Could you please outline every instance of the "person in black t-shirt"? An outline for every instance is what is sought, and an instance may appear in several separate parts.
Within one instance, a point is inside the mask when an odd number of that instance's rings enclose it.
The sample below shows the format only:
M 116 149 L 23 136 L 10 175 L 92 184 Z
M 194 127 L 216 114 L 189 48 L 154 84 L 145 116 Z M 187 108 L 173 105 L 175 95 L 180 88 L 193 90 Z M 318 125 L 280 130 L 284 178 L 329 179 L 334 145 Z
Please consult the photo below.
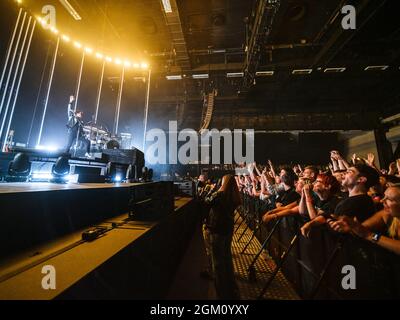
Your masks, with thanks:
M 277 197 L 275 201 L 277 207 L 281 206 L 285 206 L 298 200 L 299 200 L 300 196 L 296 191 L 295 186 L 296 177 L 297 177 L 293 170 L 290 168 L 283 168 L 285 169 L 281 169 L 284 171 L 280 178 L 283 184 L 284 190 L 279 192 Z
M 379 175 L 377 171 L 365 164 L 357 164 L 347 170 L 346 174 L 342 183 L 349 191 L 349 197 L 338 204 L 334 213 L 328 213 L 320 215 L 304 225 L 301 229 L 302 235 L 307 237 L 312 226 L 324 224 L 331 219 L 336 219 L 341 216 L 356 217 L 362 222 L 372 216 L 375 212 L 375 208 L 372 199 L 367 194 L 369 188 L 379 183 Z
M 356 217 L 360 222 L 364 221 L 370 217 L 375 213 L 375 206 L 372 199 L 366 194 L 360 194 L 358 195 L 352 196 L 342 201 L 338 204 L 334 213 L 335 216 L 343 216 Z M 329 215 L 326 216 L 329 218 Z
M 287 167 L 282 169 L 280 177 L 284 188 L 283 191 L 279 191 L 277 197 L 275 201 L 275 208 L 264 213 L 262 219 L 264 223 L 268 223 L 269 221 L 283 217 L 287 215 L 293 215 L 298 214 L 298 202 L 300 198 L 300 194 L 296 190 L 295 185 L 296 177 L 297 177 L 292 169 Z
M 206 219 L 207 229 L 209 230 L 210 252 L 216 292 L 219 299 L 232 300 L 240 299 L 239 292 L 235 281 L 231 249 L 231 245 L 234 229 L 234 211 L 241 203 L 241 199 L 235 179 L 233 175 L 225 175 L 222 180 L 222 184 L 218 191 L 213 193 L 205 198 L 205 203 L 211 208 Z

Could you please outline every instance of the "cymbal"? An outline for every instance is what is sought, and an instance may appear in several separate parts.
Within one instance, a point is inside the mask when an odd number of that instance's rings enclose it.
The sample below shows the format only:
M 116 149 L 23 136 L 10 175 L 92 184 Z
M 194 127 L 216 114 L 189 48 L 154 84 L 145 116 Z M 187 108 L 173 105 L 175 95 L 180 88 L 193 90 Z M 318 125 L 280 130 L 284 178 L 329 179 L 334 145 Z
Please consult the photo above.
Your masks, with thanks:
M 93 126 L 84 126 L 83 128 L 83 132 L 84 131 L 88 133 L 93 132 L 105 135 L 109 134 L 108 133 L 108 132 L 100 128 Z

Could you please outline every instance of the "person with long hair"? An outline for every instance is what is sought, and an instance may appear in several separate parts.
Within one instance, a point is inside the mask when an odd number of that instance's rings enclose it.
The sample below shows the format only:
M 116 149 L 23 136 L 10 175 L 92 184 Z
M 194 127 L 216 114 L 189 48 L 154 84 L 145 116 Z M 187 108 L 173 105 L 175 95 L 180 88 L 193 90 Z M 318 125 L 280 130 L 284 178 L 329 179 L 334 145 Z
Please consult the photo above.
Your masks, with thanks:
M 211 250 L 211 260 L 216 290 L 217 295 L 219 299 L 227 299 L 232 300 L 240 298 L 236 284 L 234 275 L 231 246 L 234 228 L 234 214 L 235 210 L 241 203 L 241 199 L 237 184 L 233 175 L 225 175 L 222 180 L 222 185 L 218 190 L 206 198 L 205 201 L 210 207 L 210 211 L 206 220 L 207 228 L 209 231 Z

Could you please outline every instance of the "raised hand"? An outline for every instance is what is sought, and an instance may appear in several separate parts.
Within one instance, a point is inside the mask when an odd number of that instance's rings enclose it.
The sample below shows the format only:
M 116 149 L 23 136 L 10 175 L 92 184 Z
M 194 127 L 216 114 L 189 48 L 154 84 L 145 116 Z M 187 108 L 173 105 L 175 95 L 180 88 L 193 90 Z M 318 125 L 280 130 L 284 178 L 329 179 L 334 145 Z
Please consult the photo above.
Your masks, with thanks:
M 389 167 L 389 171 L 388 174 L 390 175 L 394 175 L 396 171 L 396 164 L 397 163 L 394 162 L 390 163 Z
M 312 186 L 312 184 L 308 183 L 309 184 L 305 184 L 303 187 L 304 192 L 306 196 L 311 194 Z
M 72 95 L 71 94 L 69 101 L 71 104 L 75 99 L 76 98 Z
M 374 166 L 375 162 L 375 155 L 372 153 L 368 153 L 367 158 L 366 160 L 368 165 L 373 166 Z
M 334 150 L 332 151 L 331 152 L 331 159 L 336 160 L 337 160 L 341 159 L 341 157 L 338 151 Z
M 355 152 L 354 154 L 353 154 L 351 159 L 353 164 L 357 163 L 356 162 L 356 160 L 357 156 Z

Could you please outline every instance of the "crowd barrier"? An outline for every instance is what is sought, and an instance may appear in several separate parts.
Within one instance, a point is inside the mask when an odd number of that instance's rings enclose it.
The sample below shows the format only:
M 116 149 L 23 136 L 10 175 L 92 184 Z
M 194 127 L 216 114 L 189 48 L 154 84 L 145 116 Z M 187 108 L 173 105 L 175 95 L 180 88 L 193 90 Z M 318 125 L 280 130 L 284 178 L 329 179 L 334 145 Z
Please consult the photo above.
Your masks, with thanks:
M 300 234 L 300 228 L 305 222 L 301 216 L 293 216 L 285 217 L 267 224 L 262 223 L 261 217 L 269 209 L 267 203 L 247 195 L 243 195 L 243 204 L 240 208 L 239 212 L 242 219 L 237 223 L 244 225 L 252 231 L 252 239 L 248 241 L 242 253 L 246 253 L 247 245 L 257 237 L 262 246 L 275 261 L 277 266 L 259 295 L 260 299 L 268 289 L 278 271 L 282 271 L 299 295 L 305 299 L 400 299 L 400 256 L 397 255 L 374 244 L 350 235 L 345 235 L 337 233 L 325 226 L 313 228 L 308 239 Z M 248 267 L 248 276 L 250 281 L 256 281 L 256 262 L 260 257 L 261 249 Z M 245 231 L 241 231 L 240 238 Z M 240 231 L 238 225 L 236 232 Z

